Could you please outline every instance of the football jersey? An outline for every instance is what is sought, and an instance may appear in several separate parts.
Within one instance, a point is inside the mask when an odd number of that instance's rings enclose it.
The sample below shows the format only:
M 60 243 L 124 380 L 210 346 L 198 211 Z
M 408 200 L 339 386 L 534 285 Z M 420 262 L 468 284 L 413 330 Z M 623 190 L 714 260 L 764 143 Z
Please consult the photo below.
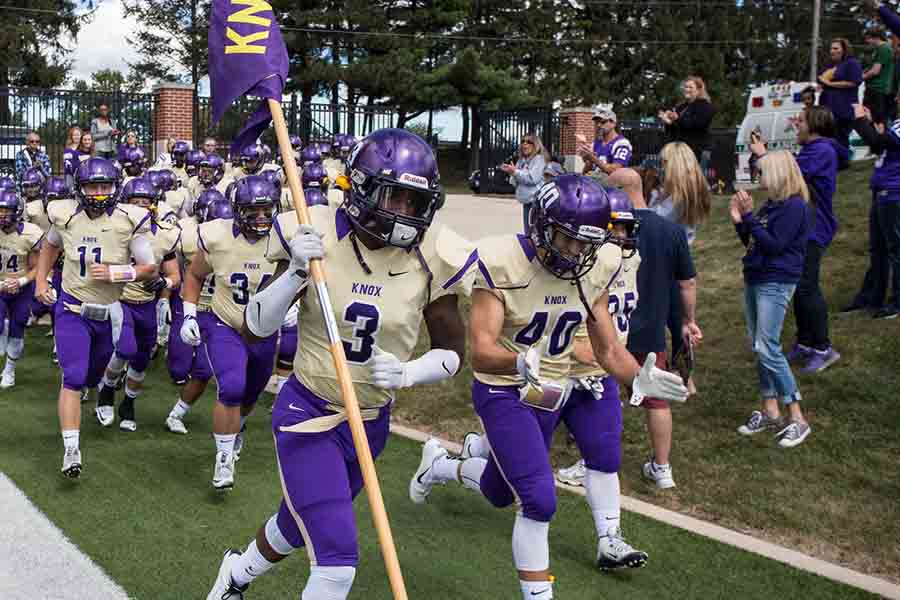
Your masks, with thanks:
M 504 348 L 518 354 L 535 345 L 541 350 L 540 378 L 547 381 L 561 381 L 569 375 L 574 334 L 586 321 L 587 311 L 573 282 L 558 278 L 541 264 L 531 240 L 524 234 L 491 237 L 479 241 L 477 250 L 479 274 L 475 283 L 476 288 L 490 290 L 504 303 L 504 322 L 497 343 Z M 598 252 L 597 262 L 588 274 L 581 279 L 581 285 L 587 302 L 591 304 L 604 293 L 617 275 L 621 262 L 621 252 L 616 245 L 606 244 Z M 478 381 L 490 385 L 524 385 L 524 380 L 518 375 L 497 375 L 475 371 L 474 376 Z
M 150 215 L 147 210 L 133 205 L 119 204 L 94 219 L 90 218 L 75 200 L 57 200 L 48 205 L 49 219 L 62 239 L 62 250 L 65 256 L 62 278 L 62 287 L 64 291 L 84 303 L 110 304 L 118 301 L 125 284 L 92 280 L 89 268 L 91 264 L 127 265 L 132 263 L 130 244 L 135 237 L 149 233 Z
M 187 193 L 191 200 L 191 206 L 195 202 L 199 195 L 208 189 L 211 189 L 202 184 L 197 176 L 190 178 L 187 188 Z M 226 176 L 225 176 L 213 187 L 224 195 L 232 179 Z
M 334 313 L 360 406 L 364 408 L 377 408 L 392 403 L 394 392 L 372 385 L 370 363 L 376 346 L 395 355 L 401 361 L 408 361 L 418 341 L 426 304 L 445 295 L 468 293 L 471 280 L 467 273 L 470 244 L 446 227 L 435 225 L 426 234 L 418 252 L 389 246 L 373 251 L 356 239 L 356 247 L 371 272 L 366 274 L 354 249 L 351 223 L 343 210 L 319 205 L 310 208 L 312 224 L 324 237 L 326 279 Z M 317 293 L 309 288 L 300 301 L 298 320 L 300 343 L 294 359 L 294 373 L 300 382 L 336 410 L 341 410 L 343 401 L 330 350 L 330 344 Z M 268 257 L 271 261 L 290 260 L 289 242 L 298 226 L 296 215 L 291 212 L 279 215 L 274 232 L 269 237 Z
M 190 178 L 189 177 L 184 167 L 179 168 L 173 165 L 170 169 L 176 176 L 181 182 L 182 188 L 187 185 Z
M 17 279 L 26 275 L 29 270 L 28 257 L 31 252 L 37 250 L 45 233 L 37 225 L 27 222 L 20 222 L 10 233 L 0 230 L 0 278 L 4 279 L 11 278 Z
M 164 202 L 169 208 L 171 210 L 177 214 L 185 214 L 190 204 L 190 196 L 186 187 L 182 187 L 178 189 L 165 192 L 164 197 Z
M 226 324 L 238 331 L 242 328 L 244 310 L 251 296 L 270 278 L 274 271 L 274 265 L 266 260 L 267 237 L 261 238 L 252 244 L 241 232 L 232 219 L 218 219 L 200 224 L 198 232 L 198 245 L 211 269 L 216 282 L 211 301 L 211 308 L 214 314 Z
M 628 336 L 630 314 L 636 309 L 638 298 L 637 273 L 641 260 L 639 255 L 636 251 L 632 257 L 622 259 L 622 267 L 608 289 L 609 296 L 608 307 L 619 341 L 625 344 Z M 598 365 L 587 365 L 576 360 L 573 353 L 570 377 L 576 378 L 607 375 L 606 371 Z M 576 341 L 589 340 L 587 327 L 584 323 L 576 332 L 575 337 Z M 614 247 L 613 244 L 606 244 L 603 248 Z
M 181 233 L 178 246 L 183 260 L 183 269 L 182 273 L 186 272 L 199 249 L 198 240 L 199 225 L 194 217 L 185 217 L 179 221 L 179 226 Z M 206 277 L 202 285 L 197 305 L 199 311 L 209 310 L 215 285 L 215 276 L 211 274 Z
M 608 164 L 615 163 L 627 167 L 631 162 L 633 151 L 632 146 L 629 140 L 620 134 L 607 144 L 601 138 L 594 141 L 593 149 L 601 163 Z
M 146 235 L 150 240 L 154 255 L 155 264 L 160 264 L 166 260 L 174 258 L 180 237 L 180 229 L 178 225 L 165 221 L 151 223 L 150 232 Z M 131 303 L 142 304 L 156 300 L 156 293 L 150 292 L 144 289 L 143 282 L 130 282 L 124 288 L 121 299 Z
M 26 217 L 29 222 L 36 225 L 45 233 L 50 229 L 50 221 L 42 200 L 34 200 L 26 203 Z

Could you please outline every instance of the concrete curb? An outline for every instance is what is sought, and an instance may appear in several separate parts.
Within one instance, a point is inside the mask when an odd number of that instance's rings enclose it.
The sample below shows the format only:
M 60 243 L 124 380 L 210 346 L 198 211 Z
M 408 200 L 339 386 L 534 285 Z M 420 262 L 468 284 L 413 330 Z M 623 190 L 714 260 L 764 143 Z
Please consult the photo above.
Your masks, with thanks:
M 900 586 L 879 578 L 868 575 L 768 542 L 710 523 L 627 496 L 622 496 L 622 505 L 624 509 L 689 532 L 777 561 L 795 568 L 893 600 L 900 600 Z M 407 439 L 422 442 L 435 436 L 407 427 L 391 423 L 391 432 Z M 557 482 L 557 488 L 579 495 L 584 496 L 585 492 L 583 488 L 565 485 Z M 458 453 L 461 449 L 459 444 L 438 438 L 445 447 L 452 452 Z

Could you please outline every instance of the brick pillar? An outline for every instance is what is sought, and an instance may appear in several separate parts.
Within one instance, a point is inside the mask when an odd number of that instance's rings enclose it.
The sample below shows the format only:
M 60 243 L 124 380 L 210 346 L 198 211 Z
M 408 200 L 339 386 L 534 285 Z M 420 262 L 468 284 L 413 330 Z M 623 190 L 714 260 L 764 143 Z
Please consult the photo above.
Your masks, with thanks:
M 192 85 L 173 83 L 161 83 L 152 88 L 155 99 L 154 132 L 153 139 L 156 155 L 166 151 L 166 139 L 170 137 L 187 142 L 192 148 L 193 142 L 193 110 L 194 90 Z
M 560 110 L 561 125 L 560 130 L 560 145 L 564 166 L 568 172 L 581 173 L 584 163 L 580 156 L 576 154 L 577 143 L 576 138 L 577 134 L 583 135 L 590 144 L 595 139 L 595 127 L 592 119 L 593 109 L 589 107 L 574 107 Z

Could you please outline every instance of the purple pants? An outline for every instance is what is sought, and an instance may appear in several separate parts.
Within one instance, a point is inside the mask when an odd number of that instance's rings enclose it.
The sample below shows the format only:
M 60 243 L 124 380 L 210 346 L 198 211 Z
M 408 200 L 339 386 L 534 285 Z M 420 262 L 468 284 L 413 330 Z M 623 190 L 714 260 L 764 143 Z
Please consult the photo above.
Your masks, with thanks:
M 296 353 L 298 340 L 298 327 L 295 323 L 292 327 L 282 327 L 280 331 L 280 340 L 277 359 L 279 368 L 288 370 L 292 368 L 294 357 Z
M 561 418 L 574 438 L 588 469 L 608 473 L 618 473 L 621 464 L 622 410 L 617 380 L 608 376 L 602 379 L 604 389 L 600 399 L 595 398 L 591 391 L 574 389 L 563 409 Z
M 480 480 L 480 486 L 483 494 L 495 507 L 508 507 L 518 498 L 521 503 L 523 514 L 534 521 L 549 522 L 556 511 L 556 499 L 554 478 L 549 454 L 553 433 L 560 417 L 560 411 L 553 412 L 535 409 L 522 403 L 519 398 L 519 389 L 515 386 L 498 386 L 488 385 L 475 380 L 472 386 L 472 396 L 475 409 L 482 422 L 492 450 L 489 460 Z
M 85 387 L 94 387 L 98 385 L 112 356 L 114 348 L 110 321 L 95 321 L 84 319 L 78 314 L 64 308 L 64 303 L 80 305 L 80 301 L 62 291 L 55 308 L 54 334 L 56 341 L 59 363 L 63 373 L 63 387 L 69 390 L 78 391 Z
M 208 357 L 205 342 L 196 348 L 184 343 L 179 334 L 184 320 L 183 305 L 180 295 L 173 293 L 170 300 L 171 320 L 170 331 L 167 349 L 167 366 L 171 378 L 176 385 L 183 385 L 190 378 L 206 382 L 212 377 L 213 373 Z M 211 312 L 198 312 L 197 318 L 204 340 L 209 326 Z
M 253 406 L 257 401 L 259 396 L 265 388 L 274 368 L 277 340 L 275 335 L 253 344 L 247 343 L 238 332 L 210 312 L 209 321 L 205 335 L 207 355 L 217 382 L 218 392 L 217 400 L 227 406 Z
M 37 298 L 33 298 L 31 304 L 31 312 L 37 320 L 47 314 L 51 314 L 51 318 L 55 317 L 55 313 L 53 311 L 54 306 L 52 305 L 48 306 L 41 302 Z M 62 273 L 61 268 L 57 266 L 53 267 L 51 285 L 56 291 L 58 297 L 61 291 Z
M 296 433 L 279 431 L 281 426 L 289 426 L 332 413 L 325 408 L 325 402 L 307 389 L 292 375 L 282 389 L 273 408 L 272 424 L 283 491 L 283 497 L 277 517 L 278 527 L 291 545 L 297 548 L 306 546 L 312 564 L 320 566 L 356 566 L 358 562 L 357 533 L 352 502 L 364 485 L 349 427 L 346 422 L 331 430 L 320 433 Z M 375 420 L 364 422 L 373 457 L 378 457 L 385 447 L 389 433 L 390 409 L 384 406 Z
M 145 372 L 150 364 L 152 350 L 156 342 L 158 327 L 156 317 L 157 300 L 142 304 L 122 302 L 124 319 L 122 334 L 116 346 L 116 355 L 129 363 L 130 368 L 140 373 Z
M 20 339 L 24 338 L 25 330 L 32 308 L 32 304 L 35 300 L 34 295 L 35 284 L 31 282 L 17 293 L 13 295 L 9 294 L 0 294 L 0 328 L 2 328 L 4 319 L 9 319 L 9 327 L 8 338 Z

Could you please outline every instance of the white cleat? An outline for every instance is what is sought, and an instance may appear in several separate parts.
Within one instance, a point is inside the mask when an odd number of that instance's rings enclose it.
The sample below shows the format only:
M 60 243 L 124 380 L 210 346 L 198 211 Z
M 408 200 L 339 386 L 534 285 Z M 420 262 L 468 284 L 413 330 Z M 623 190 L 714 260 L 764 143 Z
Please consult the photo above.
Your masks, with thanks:
M 71 479 L 79 479 L 82 469 L 82 465 L 80 449 L 76 448 L 69 448 L 65 450 L 62 469 L 61 470 L 64 476 Z
M 130 432 L 135 432 L 137 428 L 137 424 L 134 420 L 126 419 L 122 419 L 119 424 L 119 429 L 123 431 Z
M 584 485 L 584 480 L 586 476 L 586 468 L 584 459 L 581 459 L 570 467 L 558 469 L 556 473 L 556 479 L 561 483 L 568 485 L 580 487 Z
M 434 461 L 448 454 L 447 450 L 441 446 L 439 440 L 432 438 L 427 441 L 423 446 L 422 457 L 419 466 L 410 481 L 409 488 L 409 495 L 412 502 L 416 504 L 424 504 L 433 486 L 433 480 L 431 471 Z
M 233 488 L 234 484 L 234 478 L 235 468 L 233 455 L 229 455 L 224 452 L 217 452 L 214 470 L 214 476 L 212 482 L 213 487 L 218 490 L 227 490 Z
M 239 588 L 231 579 L 232 564 L 241 557 L 241 551 L 230 549 L 225 552 L 218 572 L 217 577 L 211 590 L 207 596 L 207 600 L 244 600 L 244 593 L 250 585 L 248 584 Z
M 239 432 L 236 436 L 234 446 L 233 454 L 235 463 L 240 460 L 240 455 L 244 445 L 244 441 L 242 433 Z
M 179 418 L 171 415 L 166 418 L 165 424 L 166 428 L 169 432 L 182 435 L 186 435 L 188 431 L 182 420 Z
M 644 566 L 648 559 L 647 553 L 635 549 L 622 538 L 619 530 L 615 529 L 606 536 L 600 538 L 598 542 L 597 565 L 601 570 L 614 570 L 626 568 L 638 568 Z
M 482 456 L 477 456 L 473 451 L 473 444 L 482 441 L 483 437 L 482 435 L 475 432 L 469 432 L 464 435 L 460 457 L 460 458 L 464 460 L 475 457 L 486 458 Z
M 114 407 L 112 406 L 103 405 L 103 406 L 95 406 L 95 415 L 100 425 L 104 427 L 108 427 L 112 425 L 115 419 Z
M 16 375 L 14 370 L 5 369 L 2 374 L 2 378 L 0 378 L 0 388 L 5 389 L 11 388 L 15 385 L 16 379 Z

